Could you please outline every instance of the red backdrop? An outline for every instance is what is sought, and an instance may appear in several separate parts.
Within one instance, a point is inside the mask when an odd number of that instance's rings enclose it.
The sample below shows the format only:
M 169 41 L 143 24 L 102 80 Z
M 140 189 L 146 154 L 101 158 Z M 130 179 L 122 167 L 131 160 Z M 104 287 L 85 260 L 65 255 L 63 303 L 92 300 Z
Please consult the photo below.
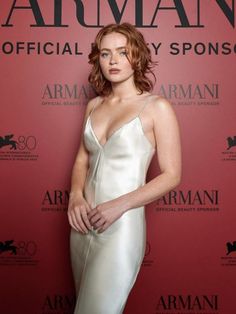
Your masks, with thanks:
M 98 1 L 5 1 L 0 4 L 0 52 L 1 74 L 0 149 L 1 192 L 0 265 L 0 312 L 4 314 L 73 314 L 74 290 L 69 257 L 69 227 L 66 213 L 71 171 L 80 140 L 82 120 L 86 104 L 94 94 L 87 81 L 89 66 L 87 62 L 91 43 L 101 26 L 112 22 L 129 21 L 142 31 L 152 52 L 153 58 L 159 62 L 156 72 L 157 80 L 154 92 L 165 96 L 172 103 L 180 123 L 183 151 L 183 177 L 181 185 L 163 198 L 146 207 L 148 237 L 146 255 L 134 289 L 131 293 L 125 310 L 125 314 L 175 314 L 179 313 L 232 314 L 236 311 L 235 296 L 236 248 L 235 217 L 235 181 L 236 149 L 235 106 L 236 99 L 235 78 L 236 63 L 235 10 L 234 1 L 213 0 L 179 1 L 104 0 Z M 156 155 L 148 172 L 148 180 L 159 173 Z

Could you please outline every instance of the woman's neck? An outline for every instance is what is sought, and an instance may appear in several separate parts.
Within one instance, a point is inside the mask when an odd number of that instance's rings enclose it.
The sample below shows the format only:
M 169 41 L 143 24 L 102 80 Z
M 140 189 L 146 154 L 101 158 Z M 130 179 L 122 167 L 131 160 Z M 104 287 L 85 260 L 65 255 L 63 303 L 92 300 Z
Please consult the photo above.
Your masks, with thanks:
M 110 95 L 110 97 L 119 101 L 130 99 L 133 97 L 137 96 L 139 93 L 134 83 L 133 79 L 129 79 L 127 80 L 122 82 L 116 83 L 111 83 L 112 87 L 112 91 Z

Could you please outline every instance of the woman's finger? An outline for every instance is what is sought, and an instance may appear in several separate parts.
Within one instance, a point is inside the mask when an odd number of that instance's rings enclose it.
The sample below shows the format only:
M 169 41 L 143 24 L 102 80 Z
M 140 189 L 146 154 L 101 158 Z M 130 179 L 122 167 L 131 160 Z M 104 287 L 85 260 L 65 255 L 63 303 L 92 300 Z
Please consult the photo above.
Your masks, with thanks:
M 73 212 L 69 211 L 71 212 L 68 212 L 68 216 L 69 222 L 72 228 L 73 228 L 78 232 L 80 232 L 84 234 L 83 230 L 78 226 L 77 228 L 76 224 L 76 220 L 74 216 Z
M 96 231 L 99 233 L 101 233 L 107 229 L 110 225 L 108 222 L 105 222 L 105 224 L 103 224 L 103 226 Z
M 92 217 L 90 220 L 90 223 L 93 225 L 99 220 L 102 218 L 100 213 L 97 213 L 93 216 Z
M 92 228 L 92 227 L 88 218 L 86 209 L 85 207 L 81 207 L 81 214 L 83 221 L 85 224 L 87 228 L 91 230 Z
M 88 214 L 88 218 L 89 220 L 98 212 L 96 207 L 92 209 Z
M 81 217 L 81 215 L 79 207 L 75 207 L 75 211 L 74 211 L 76 223 L 76 226 L 81 228 L 82 229 L 84 233 L 88 233 L 88 230 L 83 221 Z
M 100 217 L 102 218 L 100 219 L 95 223 L 94 223 L 93 227 L 94 225 L 94 229 L 97 229 L 104 225 L 105 221 L 106 222 L 104 218 Z

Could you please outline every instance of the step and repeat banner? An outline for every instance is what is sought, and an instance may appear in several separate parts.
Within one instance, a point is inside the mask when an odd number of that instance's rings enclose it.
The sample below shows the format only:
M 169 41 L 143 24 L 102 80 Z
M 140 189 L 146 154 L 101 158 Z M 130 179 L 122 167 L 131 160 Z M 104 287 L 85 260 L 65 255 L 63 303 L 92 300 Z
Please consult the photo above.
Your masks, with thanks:
M 183 153 L 183 176 L 181 184 L 174 190 L 146 207 L 147 227 L 147 243 L 145 257 L 135 287 L 131 291 L 124 314 L 233 314 L 236 310 L 235 296 L 236 286 L 236 230 L 235 225 L 236 213 L 235 173 L 236 163 L 236 60 L 235 1 L 219 0 L 142 0 L 66 0 L 31 0 L 0 1 L 0 56 L 1 68 L 0 145 L 0 206 L 1 210 L 0 231 L 0 314 L 73 314 L 75 299 L 69 252 L 69 227 L 67 219 L 67 208 L 71 171 L 80 142 L 83 117 L 87 103 L 95 94 L 87 80 L 90 69 L 88 58 L 92 42 L 101 27 L 109 23 L 129 22 L 136 26 L 144 35 L 154 60 L 159 62 L 155 72 L 157 78 L 154 93 L 162 95 L 170 101 L 177 115 L 181 130 Z M 148 181 L 159 173 L 157 159 L 155 155 L 148 172 Z

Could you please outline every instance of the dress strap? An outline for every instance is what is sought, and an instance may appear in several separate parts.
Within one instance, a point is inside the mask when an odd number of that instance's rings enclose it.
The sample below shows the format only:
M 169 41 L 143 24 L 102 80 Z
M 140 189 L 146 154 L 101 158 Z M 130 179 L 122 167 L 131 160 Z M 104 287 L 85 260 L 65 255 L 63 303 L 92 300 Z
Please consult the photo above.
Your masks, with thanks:
M 137 116 L 139 117 L 142 112 L 148 103 L 148 102 L 149 101 L 145 102 L 143 106 L 141 108 Z
M 92 114 L 99 101 L 99 96 L 97 101 L 94 101 L 94 104 L 91 111 L 90 112 L 89 116 L 91 117 Z

